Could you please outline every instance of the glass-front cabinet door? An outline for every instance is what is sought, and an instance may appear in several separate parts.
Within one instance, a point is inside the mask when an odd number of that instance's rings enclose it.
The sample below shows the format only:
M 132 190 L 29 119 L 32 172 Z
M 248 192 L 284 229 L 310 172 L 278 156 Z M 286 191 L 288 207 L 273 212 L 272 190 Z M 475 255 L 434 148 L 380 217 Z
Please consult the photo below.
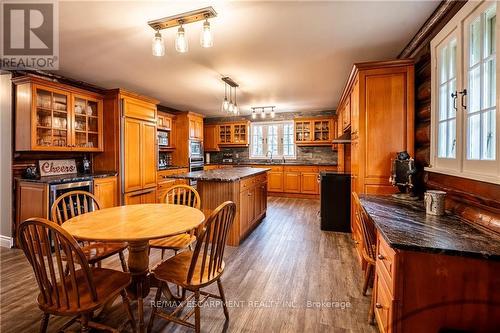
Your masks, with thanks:
M 100 134 L 102 125 L 101 123 L 102 119 L 101 112 L 102 106 L 100 100 L 94 99 L 86 96 L 78 95 L 73 95 L 73 110 L 74 138 L 73 136 L 74 147 L 78 150 L 94 150 L 100 148 Z
M 32 143 L 35 148 L 41 150 L 61 150 L 71 148 L 71 115 L 69 107 L 70 101 L 70 94 L 66 92 L 44 87 L 34 86 L 34 114 L 35 114 Z

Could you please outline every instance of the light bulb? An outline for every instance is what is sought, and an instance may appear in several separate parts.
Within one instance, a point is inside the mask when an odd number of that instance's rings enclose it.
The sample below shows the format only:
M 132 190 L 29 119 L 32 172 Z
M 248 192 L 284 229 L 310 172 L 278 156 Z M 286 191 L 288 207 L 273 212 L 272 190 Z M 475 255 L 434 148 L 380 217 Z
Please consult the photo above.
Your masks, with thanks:
M 233 103 L 231 102 L 230 102 L 228 110 L 229 113 L 233 113 L 234 107 Z
M 261 114 L 261 118 L 265 118 L 265 111 L 266 110 L 262 109 Z
M 223 104 L 222 105 L 223 111 L 226 111 L 226 113 L 229 109 L 229 100 L 228 102 L 227 98 L 224 98 Z
M 236 101 L 233 107 L 233 112 L 236 116 L 238 114 L 239 110 L 238 105 L 237 107 Z
M 205 48 L 208 48 L 213 46 L 213 36 L 211 31 L 210 24 L 207 19 L 203 24 L 202 33 L 201 31 L 200 40 L 201 46 Z
M 182 25 L 181 25 L 178 30 L 175 42 L 175 46 L 176 50 L 180 53 L 184 53 L 188 52 L 188 41 L 185 34 L 185 31 Z
M 252 119 L 256 119 L 257 113 L 256 115 L 255 109 L 252 113 Z
M 154 36 L 153 40 L 152 41 L 152 55 L 160 57 L 165 55 L 165 46 L 161 33 L 158 31 L 157 31 Z
M 271 110 L 270 114 L 271 118 L 274 118 L 275 117 L 275 113 L 274 110 Z

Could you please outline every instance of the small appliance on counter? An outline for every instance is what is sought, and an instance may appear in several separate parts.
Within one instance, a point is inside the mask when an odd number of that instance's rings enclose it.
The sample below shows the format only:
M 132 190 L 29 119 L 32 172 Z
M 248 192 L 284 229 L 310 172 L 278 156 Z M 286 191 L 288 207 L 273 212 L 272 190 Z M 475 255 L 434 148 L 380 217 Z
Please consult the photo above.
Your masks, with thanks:
M 233 163 L 233 154 L 230 152 L 225 152 L 224 154 L 223 152 L 223 157 L 222 162 L 225 163 Z
M 392 185 L 397 187 L 400 193 L 393 194 L 393 197 L 404 200 L 418 200 L 418 198 L 413 192 L 414 185 L 413 182 L 413 178 L 417 170 L 415 166 L 414 159 L 405 151 L 396 153 L 396 158 L 391 160 L 391 175 L 389 180 Z
M 351 232 L 350 219 L 351 195 L 350 193 L 351 177 L 350 173 L 345 173 L 330 171 L 322 171 L 319 176 L 320 186 L 321 230 L 343 232 Z

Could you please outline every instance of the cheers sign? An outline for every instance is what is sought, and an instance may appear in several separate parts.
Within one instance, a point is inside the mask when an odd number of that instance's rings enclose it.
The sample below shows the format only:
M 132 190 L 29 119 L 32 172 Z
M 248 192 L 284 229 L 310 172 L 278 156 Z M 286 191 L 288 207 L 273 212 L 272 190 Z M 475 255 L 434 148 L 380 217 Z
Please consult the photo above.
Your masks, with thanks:
M 40 160 L 39 162 L 40 176 L 51 176 L 55 175 L 68 174 L 77 173 L 77 170 L 75 160 L 68 159 L 70 160 Z

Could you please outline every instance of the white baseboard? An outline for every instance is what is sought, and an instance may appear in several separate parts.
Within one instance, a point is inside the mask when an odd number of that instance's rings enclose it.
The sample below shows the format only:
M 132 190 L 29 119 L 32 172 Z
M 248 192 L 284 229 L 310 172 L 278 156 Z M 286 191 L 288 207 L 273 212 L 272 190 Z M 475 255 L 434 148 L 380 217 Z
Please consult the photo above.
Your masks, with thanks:
M 4 236 L 5 235 L 0 235 L 0 246 L 3 247 L 12 248 L 13 244 L 13 241 L 12 237 Z

